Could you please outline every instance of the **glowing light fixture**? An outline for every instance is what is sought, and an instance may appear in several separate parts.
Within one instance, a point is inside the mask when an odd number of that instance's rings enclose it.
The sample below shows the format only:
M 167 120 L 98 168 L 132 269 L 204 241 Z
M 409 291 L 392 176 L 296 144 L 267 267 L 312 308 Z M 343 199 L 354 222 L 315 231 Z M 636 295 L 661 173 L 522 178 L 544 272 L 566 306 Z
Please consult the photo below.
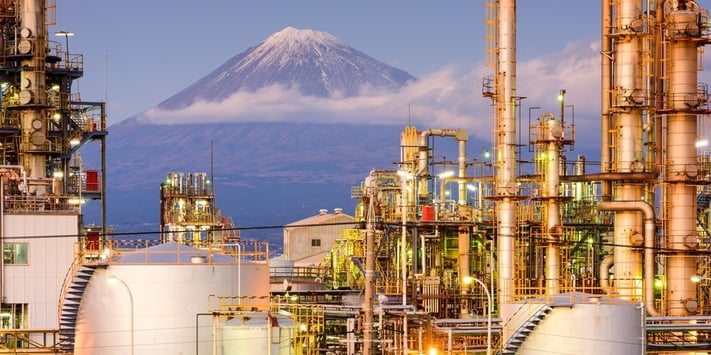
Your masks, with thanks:
M 690 277 L 690 281 L 694 283 L 698 283 L 704 280 L 711 280 L 711 278 L 706 277 L 698 275 L 693 275 Z
M 442 179 L 447 178 L 454 176 L 454 171 L 448 170 L 450 171 L 445 171 L 438 174 L 437 176 Z

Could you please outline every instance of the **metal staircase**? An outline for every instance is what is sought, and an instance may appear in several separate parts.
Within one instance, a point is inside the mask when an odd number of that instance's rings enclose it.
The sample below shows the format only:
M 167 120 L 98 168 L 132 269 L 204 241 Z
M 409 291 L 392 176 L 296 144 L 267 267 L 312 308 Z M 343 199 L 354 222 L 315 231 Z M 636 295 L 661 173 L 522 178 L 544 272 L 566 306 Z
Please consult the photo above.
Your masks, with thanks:
M 709 205 L 711 201 L 711 185 L 704 185 L 702 189 L 701 187 L 697 195 L 697 209 L 699 210 L 703 210 L 709 207 L 711 205 Z
M 513 333 L 502 347 L 502 349 L 499 353 L 499 355 L 512 355 L 516 353 L 528 337 L 536 328 L 545 317 L 551 312 L 552 308 L 548 305 L 544 305 L 539 309 L 528 319 Z
M 87 286 L 94 273 L 97 268 L 101 267 L 101 265 L 91 264 L 81 265 L 77 268 L 71 268 L 75 270 L 71 276 L 71 283 L 64 289 L 61 305 L 60 303 L 59 340 L 58 349 L 64 353 L 73 353 L 74 351 L 76 324 L 80 304 Z

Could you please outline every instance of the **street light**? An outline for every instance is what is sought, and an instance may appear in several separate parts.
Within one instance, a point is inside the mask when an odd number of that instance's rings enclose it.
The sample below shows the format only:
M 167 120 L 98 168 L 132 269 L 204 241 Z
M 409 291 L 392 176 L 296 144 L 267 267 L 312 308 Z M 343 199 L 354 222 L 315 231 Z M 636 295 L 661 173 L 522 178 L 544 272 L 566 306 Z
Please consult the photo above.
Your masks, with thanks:
M 61 36 L 65 37 L 65 55 L 66 57 L 65 62 L 65 66 L 68 70 L 69 68 L 69 42 L 68 38 L 74 35 L 74 33 L 70 31 L 67 31 L 64 30 L 55 32 L 56 37 L 57 36 Z
M 126 282 L 114 275 L 110 275 L 107 279 L 108 283 L 112 285 L 117 284 L 115 283 L 120 283 L 124 286 L 128 293 L 130 302 L 130 330 L 131 354 L 134 355 L 134 305 L 132 292 Z
M 492 336 L 491 338 L 492 325 L 491 321 L 492 307 L 491 296 L 487 286 L 480 280 L 467 275 L 463 277 L 462 281 L 464 284 L 469 285 L 475 282 L 479 284 L 484 290 L 486 294 L 487 298 L 487 355 L 491 355 L 491 348 Z

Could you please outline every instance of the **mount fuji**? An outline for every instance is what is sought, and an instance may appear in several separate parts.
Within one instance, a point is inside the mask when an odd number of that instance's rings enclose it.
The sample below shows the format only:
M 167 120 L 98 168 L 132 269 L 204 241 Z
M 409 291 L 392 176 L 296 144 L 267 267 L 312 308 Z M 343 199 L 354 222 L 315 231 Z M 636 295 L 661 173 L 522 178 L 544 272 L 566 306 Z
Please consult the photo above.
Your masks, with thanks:
M 367 90 L 396 90 L 416 78 L 406 72 L 378 61 L 342 42 L 329 33 L 288 27 L 272 35 L 258 45 L 235 56 L 209 74 L 160 104 L 159 109 L 178 109 L 189 105 L 200 99 L 212 102 L 221 101 L 238 91 L 246 91 L 253 92 L 272 85 L 280 85 L 286 88 L 295 89 L 302 95 L 323 97 L 338 96 L 356 96 Z
M 407 114 L 403 113 L 403 125 L 340 123 L 338 117 L 330 117 L 327 122 L 291 121 L 288 115 L 277 121 L 261 121 L 258 113 L 249 121 L 209 121 L 202 110 L 189 111 L 196 105 L 212 108 L 236 95 L 255 93 L 275 87 L 327 104 L 332 100 L 396 91 L 417 79 L 406 72 L 378 61 L 347 45 L 328 33 L 289 27 L 270 36 L 258 45 L 238 54 L 204 77 L 151 109 L 110 126 L 107 140 L 108 224 L 127 226 L 145 225 L 156 231 L 159 212 L 159 187 L 168 172 L 208 172 L 213 174 L 217 203 L 223 214 L 233 217 L 238 226 L 283 225 L 317 213 L 319 209 L 343 208 L 345 213 L 353 213 L 357 201 L 350 198 L 350 189 L 364 179 L 372 168 L 393 168 L 400 155 L 400 135 Z M 178 111 L 193 112 L 170 122 L 150 120 L 152 110 L 159 110 L 169 116 Z M 227 108 L 223 115 L 230 117 L 231 109 Z M 278 237 L 283 233 L 279 229 L 272 232 Z M 86 221 L 91 223 L 91 215 L 87 211 Z M 91 161 L 93 157 L 85 156 L 85 161 Z M 250 107 L 249 100 L 241 105 Z

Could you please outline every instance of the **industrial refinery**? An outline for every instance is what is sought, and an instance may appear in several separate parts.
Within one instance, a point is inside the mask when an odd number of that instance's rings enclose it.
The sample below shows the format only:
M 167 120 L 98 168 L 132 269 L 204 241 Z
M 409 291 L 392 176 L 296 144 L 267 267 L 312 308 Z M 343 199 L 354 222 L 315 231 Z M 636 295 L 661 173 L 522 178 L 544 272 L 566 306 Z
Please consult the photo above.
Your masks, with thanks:
M 486 15 L 486 59 L 491 75 L 481 79 L 483 100 L 491 100 L 492 144 L 473 158 L 467 130 L 448 127 L 403 127 L 396 164 L 363 172 L 363 182 L 351 189 L 355 213 L 338 208 L 284 226 L 284 256 L 271 259 L 268 242 L 243 240 L 233 222 L 216 207 L 212 172 L 169 172 L 160 186 L 160 238 L 123 240 L 106 225 L 105 140 L 108 136 L 105 102 L 83 102 L 71 84 L 83 76 L 83 57 L 68 51 L 69 31 L 49 31 L 55 24 L 55 0 L 0 0 L 0 111 L 2 119 L 0 130 L 0 242 L 4 254 L 0 266 L 0 353 L 75 354 L 392 354 L 695 354 L 711 352 L 711 160 L 708 145 L 710 107 L 708 85 L 699 81 L 705 47 L 711 40 L 711 16 L 698 2 L 681 0 L 601 0 L 600 111 L 600 125 L 599 157 L 576 152 L 576 116 L 561 87 L 554 112 L 529 112 L 527 125 L 521 125 L 522 97 L 517 92 L 516 0 L 486 0 L 481 6 Z M 87 203 L 99 204 L 101 225 L 85 225 L 81 212 Z M 439 141 L 451 141 L 457 152 L 455 161 L 440 160 Z M 100 166 L 85 166 L 80 152 L 96 148 Z

